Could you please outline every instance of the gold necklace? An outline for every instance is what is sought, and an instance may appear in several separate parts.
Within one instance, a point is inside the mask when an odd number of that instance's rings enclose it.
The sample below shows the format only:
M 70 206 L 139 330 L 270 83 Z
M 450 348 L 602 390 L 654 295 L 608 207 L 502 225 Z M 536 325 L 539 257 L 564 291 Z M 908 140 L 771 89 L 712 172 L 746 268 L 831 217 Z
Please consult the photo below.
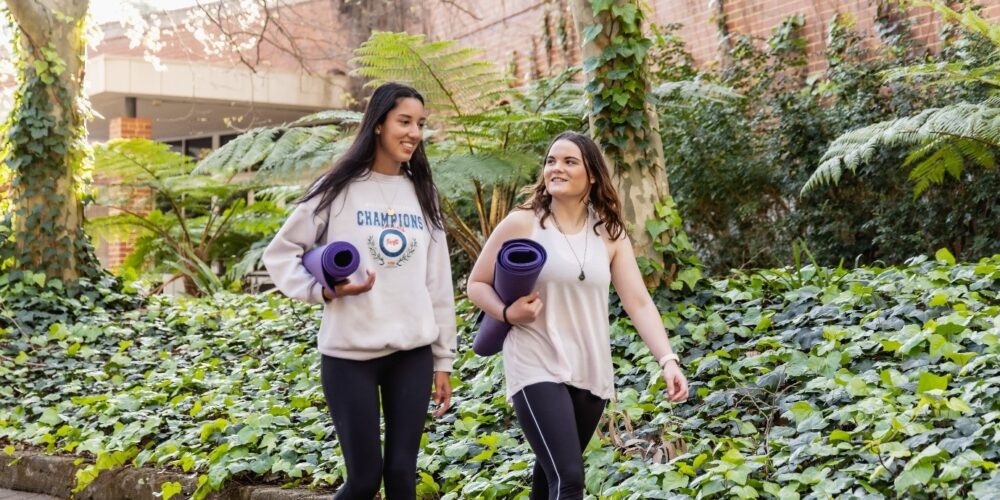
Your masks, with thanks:
M 588 235 L 586 234 L 587 226 L 587 222 L 589 219 L 589 212 L 583 228 L 585 244 L 584 246 L 583 257 L 582 261 L 577 255 L 565 232 L 562 229 L 555 214 L 553 212 L 553 220 L 557 228 L 564 238 L 580 268 L 580 272 L 578 276 L 578 281 L 584 281 L 586 278 L 584 270 L 584 264 L 586 261 L 587 252 L 589 241 Z
M 376 184 L 384 203 L 386 203 L 387 207 L 387 213 L 390 217 L 395 214 L 395 212 L 392 206 L 394 202 L 400 188 L 398 183 L 395 190 L 391 201 L 386 201 L 385 195 L 380 182 L 376 179 Z

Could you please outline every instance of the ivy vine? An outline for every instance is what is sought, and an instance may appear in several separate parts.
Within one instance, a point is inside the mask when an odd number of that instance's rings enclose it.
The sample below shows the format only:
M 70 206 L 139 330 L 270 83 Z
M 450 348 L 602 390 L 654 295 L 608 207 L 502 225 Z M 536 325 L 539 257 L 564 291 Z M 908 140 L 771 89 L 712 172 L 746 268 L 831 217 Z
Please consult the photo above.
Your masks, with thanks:
M 0 155 L 10 172 L 13 209 L 0 220 L 0 266 L 12 268 L 16 275 L 28 270 L 39 271 L 51 277 L 64 277 L 67 270 L 75 270 L 77 276 L 95 278 L 102 274 L 82 225 L 68 219 L 64 209 L 69 197 L 78 197 L 80 193 L 73 187 L 84 185 L 86 181 L 82 166 L 88 151 L 85 141 L 86 131 L 84 119 L 85 108 L 65 80 L 66 64 L 52 43 L 44 46 L 22 43 L 23 33 L 14 29 L 14 47 L 20 84 L 15 93 L 13 110 L 2 128 L 6 144 Z M 80 19 L 58 19 L 62 22 L 83 23 Z M 7 20 L 11 25 L 15 24 L 8 11 Z M 83 32 L 78 25 L 74 33 Z
M 646 121 L 645 108 L 647 98 L 648 74 L 646 59 L 653 42 L 643 33 L 642 27 L 647 15 L 637 2 L 616 2 L 612 0 L 592 0 L 591 5 L 597 23 L 586 28 L 582 34 L 582 42 L 585 46 L 603 32 L 608 34 L 609 42 L 600 54 L 584 61 L 584 71 L 593 76 L 586 89 L 591 95 L 594 132 L 607 158 L 617 165 L 621 163 L 631 141 L 638 150 L 648 150 L 654 132 L 644 125 Z M 640 156 L 630 167 L 648 171 L 656 166 L 656 162 Z

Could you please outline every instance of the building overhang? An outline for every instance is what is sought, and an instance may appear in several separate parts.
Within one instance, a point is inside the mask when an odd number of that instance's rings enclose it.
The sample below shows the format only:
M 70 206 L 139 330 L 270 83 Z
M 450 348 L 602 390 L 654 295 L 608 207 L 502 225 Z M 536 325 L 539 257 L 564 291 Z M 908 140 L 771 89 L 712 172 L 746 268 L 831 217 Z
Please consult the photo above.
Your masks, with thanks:
M 102 54 L 89 60 L 86 72 L 86 90 L 96 115 L 88 124 L 89 139 L 93 141 L 107 140 L 109 120 L 126 114 L 125 100 L 129 97 L 137 98 L 137 117 L 152 119 L 154 139 L 168 139 L 229 131 L 234 132 L 254 127 L 280 124 L 318 110 L 344 108 L 346 103 L 348 79 L 344 76 L 321 77 L 304 73 L 260 67 L 254 72 L 242 65 L 236 66 L 174 60 L 161 60 L 165 69 L 159 70 L 151 63 L 139 57 Z

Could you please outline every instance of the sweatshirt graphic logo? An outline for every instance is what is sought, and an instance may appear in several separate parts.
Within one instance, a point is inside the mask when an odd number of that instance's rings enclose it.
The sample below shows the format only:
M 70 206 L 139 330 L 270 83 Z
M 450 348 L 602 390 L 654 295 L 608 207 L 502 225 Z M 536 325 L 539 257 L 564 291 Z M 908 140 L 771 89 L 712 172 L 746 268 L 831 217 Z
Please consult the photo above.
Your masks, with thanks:
M 361 210 L 357 215 L 358 226 L 368 226 L 377 231 L 370 234 L 367 241 L 369 252 L 374 262 L 383 267 L 393 268 L 402 266 L 412 257 L 418 246 L 418 240 L 407 236 L 407 229 L 423 229 L 423 222 L 422 217 L 410 214 L 395 214 L 391 216 L 382 212 Z
M 379 250 L 385 255 L 392 258 L 400 256 L 405 250 L 407 246 L 407 240 L 404 234 L 400 231 L 396 229 L 384 229 L 379 237 Z

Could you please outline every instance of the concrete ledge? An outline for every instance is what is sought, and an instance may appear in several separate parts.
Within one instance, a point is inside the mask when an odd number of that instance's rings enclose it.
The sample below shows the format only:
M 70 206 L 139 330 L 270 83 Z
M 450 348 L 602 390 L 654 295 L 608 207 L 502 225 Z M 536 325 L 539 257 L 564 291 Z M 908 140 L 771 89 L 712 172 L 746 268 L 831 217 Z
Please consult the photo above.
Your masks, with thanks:
M 10 456 L 0 453 L 0 487 L 70 499 L 71 490 L 76 481 L 75 474 L 80 467 L 74 465 L 75 457 L 46 455 L 25 450 Z M 145 468 L 126 467 L 102 472 L 95 481 L 84 490 L 73 497 L 78 500 L 159 500 L 158 494 L 164 482 L 172 481 L 182 484 L 182 494 L 178 498 L 190 498 L 197 486 L 197 476 Z M 262 485 L 242 485 L 234 484 L 221 491 L 211 494 L 208 498 L 215 500 L 312 500 L 329 499 L 332 492 L 323 490 L 291 489 Z

